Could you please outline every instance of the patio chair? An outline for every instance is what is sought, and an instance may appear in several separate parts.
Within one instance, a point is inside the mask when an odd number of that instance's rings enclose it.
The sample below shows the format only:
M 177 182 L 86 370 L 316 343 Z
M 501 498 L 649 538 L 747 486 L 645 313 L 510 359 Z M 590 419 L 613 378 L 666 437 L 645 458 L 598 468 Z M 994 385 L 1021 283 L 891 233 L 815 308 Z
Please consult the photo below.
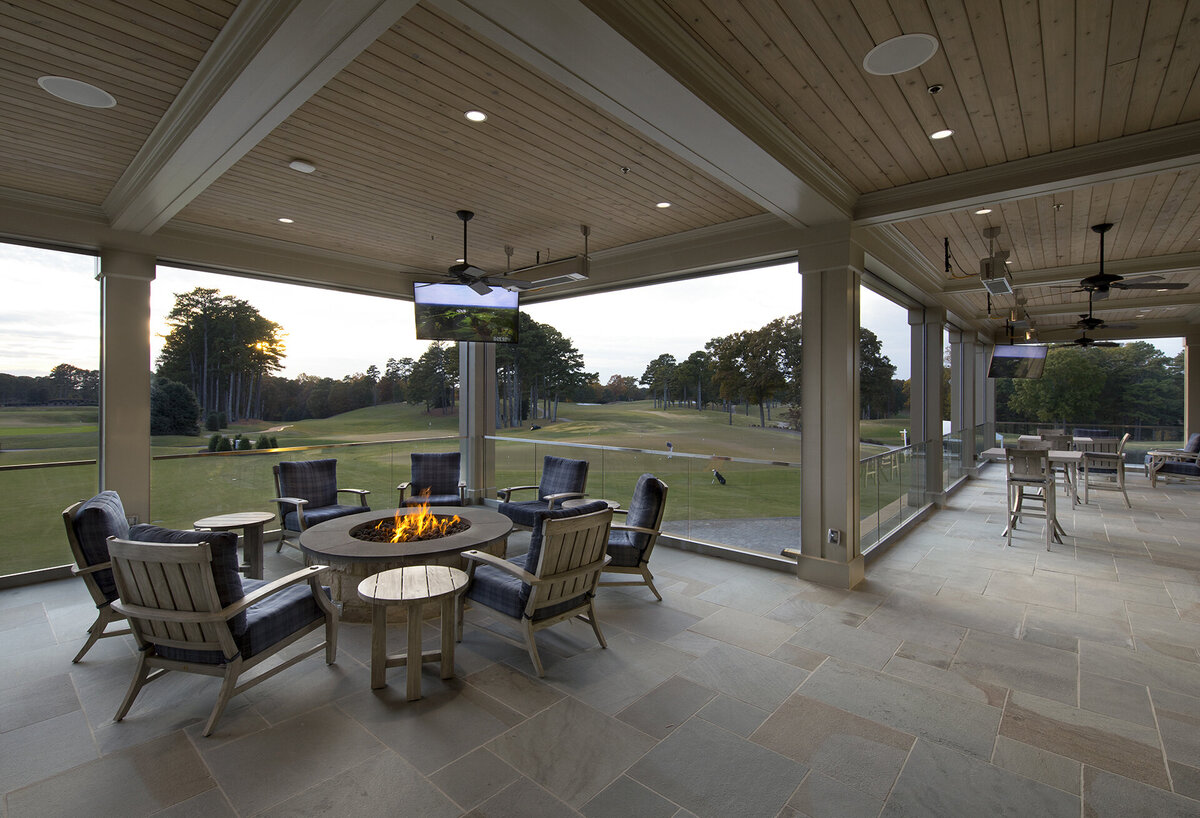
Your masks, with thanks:
M 1127 506 L 1132 507 L 1125 488 L 1125 467 L 1123 450 L 1131 434 L 1126 433 L 1114 447 L 1110 445 L 1116 440 L 1094 440 L 1092 444 L 1085 444 L 1085 452 L 1083 459 L 1084 504 L 1088 503 L 1090 489 L 1120 491 Z M 1109 447 L 1116 449 L 1108 452 Z
M 1042 447 L 1005 448 L 1007 464 L 1007 525 L 1005 532 L 1007 546 L 1011 546 L 1013 530 L 1022 516 L 1043 517 L 1046 521 L 1046 550 L 1050 550 L 1052 541 L 1062 542 L 1056 512 L 1055 478 L 1049 462 L 1049 449 Z M 1041 504 L 1041 512 L 1032 511 L 1025 506 L 1030 503 Z
M 648 567 L 649 560 L 659 535 L 665 510 L 665 503 L 668 487 L 663 481 L 648 473 L 640 476 L 634 490 L 629 510 L 617 509 L 613 513 L 624 515 L 624 524 L 611 525 L 608 546 L 608 555 L 613 559 L 604 571 L 610 574 L 641 575 L 640 580 L 600 581 L 601 586 L 625 586 L 646 585 L 658 600 L 662 601 L 661 595 L 653 583 L 653 576 Z
M 221 677 L 223 683 L 202 735 L 210 736 L 229 699 L 324 648 L 327 665 L 336 661 L 338 615 L 325 589 L 316 582 L 325 565 L 312 565 L 273 581 L 243 580 L 238 572 L 237 537 L 234 532 L 180 531 L 139 524 L 130 530 L 128 539 L 109 538 L 109 546 L 119 598 L 112 607 L 129 619 L 139 650 L 135 675 L 114 719 L 119 723 L 126 715 L 143 686 L 173 670 Z M 325 628 L 324 640 L 272 666 L 248 681 L 238 684 L 240 676 L 316 629 Z
M 283 461 L 272 467 L 277 496 L 271 501 L 277 504 L 281 528 L 280 540 L 275 551 L 280 552 L 285 543 L 298 548 L 298 537 L 307 528 L 330 519 L 370 510 L 366 500 L 369 490 L 337 488 L 336 466 L 337 460 L 331 458 L 305 461 Z M 338 493 L 350 493 L 358 496 L 361 505 L 338 504 Z
M 535 526 L 527 554 L 510 561 L 476 550 L 465 551 L 462 556 L 468 561 L 469 586 L 459 600 L 457 640 L 462 641 L 463 607 L 467 598 L 512 621 L 520 630 L 537 675 L 545 675 L 535 642 L 535 632 L 576 616 L 590 624 L 601 647 L 608 647 L 598 625 L 593 603 L 595 589 L 601 572 L 611 559 L 606 553 L 613 512 L 602 499 L 571 509 L 542 509 L 535 512 Z M 519 646 L 523 643 L 491 630 L 494 636 Z
M 88 500 L 75 503 L 62 512 L 68 540 L 76 565 L 71 572 L 82 579 L 97 609 L 96 621 L 87 629 L 88 638 L 71 662 L 78 663 L 99 639 L 130 634 L 129 628 L 106 631 L 110 623 L 123 621 L 124 617 L 112 609 L 111 603 L 118 597 L 112 573 L 107 541 L 110 536 L 127 537 L 129 526 L 121 500 L 116 491 L 102 492 Z
M 1146 470 L 1152 488 L 1157 486 L 1157 481 L 1160 476 L 1164 479 L 1200 480 L 1200 433 L 1192 433 L 1183 449 L 1166 449 L 1150 451 L 1145 457 Z
M 544 461 L 539 485 L 518 486 L 499 489 L 497 493 L 501 501 L 498 511 L 511 519 L 515 525 L 527 529 L 532 529 L 541 521 L 535 516 L 538 511 L 552 510 L 564 500 L 583 497 L 585 493 L 589 462 L 546 455 Z M 513 501 L 510 499 L 516 491 L 537 490 L 537 500 Z
M 415 453 L 410 454 L 411 462 L 411 480 L 397 485 L 400 494 L 399 503 L 401 507 L 427 504 L 433 506 L 465 506 L 465 493 L 466 483 L 460 479 L 460 452 L 430 453 Z M 404 496 L 411 491 L 411 497 Z

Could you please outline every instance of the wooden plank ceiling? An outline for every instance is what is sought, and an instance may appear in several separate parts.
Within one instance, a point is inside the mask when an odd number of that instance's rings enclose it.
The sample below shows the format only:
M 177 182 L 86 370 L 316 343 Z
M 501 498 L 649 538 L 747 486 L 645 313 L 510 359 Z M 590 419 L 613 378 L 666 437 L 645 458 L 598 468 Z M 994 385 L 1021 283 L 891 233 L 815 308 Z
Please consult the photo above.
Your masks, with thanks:
M 781 213 L 774 203 L 719 173 L 730 157 L 697 135 L 670 131 L 667 112 L 638 107 L 593 71 L 595 54 L 551 55 L 544 42 L 503 22 L 503 1 L 482 11 L 460 0 L 426 0 L 414 6 L 213 181 L 205 179 L 168 224 L 265 244 L 438 272 L 461 256 L 461 228 L 453 211 L 471 208 L 469 259 L 486 268 L 518 267 L 583 251 L 580 225 L 589 225 L 593 253 Z M 818 191 L 847 191 L 835 207 L 851 212 L 857 199 L 999 173 L 1043 159 L 1114 147 L 1200 122 L 1200 0 L 852 0 L 563 0 L 555 5 L 528 0 L 520 9 L 586 24 L 597 44 L 614 31 L 786 169 Z M 236 3 L 207 0 L 13 0 L 3 5 L 0 58 L 0 197 L 37 196 L 71 207 L 99 208 L 145 146 L 155 144 L 159 124 L 235 11 Z M 1115 291 L 1101 308 L 1124 320 L 1200 324 L 1200 145 L 1181 161 L 1102 178 L 1080 178 L 968 208 L 951 206 L 864 225 L 917 261 L 895 271 L 966 325 L 988 330 L 988 302 L 974 275 L 989 246 L 982 229 L 999 227 L 996 247 L 1009 251 L 1018 297 L 992 303 L 993 313 L 1019 305 L 1045 330 L 1070 329 L 1087 296 L 1059 286 L 1095 272 L 1100 242 L 1089 225 L 1113 221 L 1105 246 L 1106 262 L 1135 273 L 1165 269 L 1184 291 Z M 868 50 L 893 36 L 918 31 L 936 36 L 940 48 L 922 67 L 891 77 L 871 76 L 861 65 Z M 47 96 L 35 83 L 44 73 L 86 78 L 119 99 L 112 109 L 80 108 Z M 286 168 L 296 157 L 314 163 L 318 172 L 304 176 Z M 646 73 L 647 99 L 672 87 Z M 467 123 L 462 113 L 475 107 L 490 114 L 486 124 Z M 953 137 L 932 142 L 927 134 L 946 126 Z M 948 240 L 953 264 L 945 273 L 943 243 Z

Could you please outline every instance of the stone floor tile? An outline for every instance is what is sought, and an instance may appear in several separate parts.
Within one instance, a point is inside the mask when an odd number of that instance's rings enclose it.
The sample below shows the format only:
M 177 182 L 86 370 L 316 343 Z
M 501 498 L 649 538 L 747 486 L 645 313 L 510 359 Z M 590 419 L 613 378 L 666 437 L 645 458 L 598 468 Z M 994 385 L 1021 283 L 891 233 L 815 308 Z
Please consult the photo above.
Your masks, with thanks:
M 1128 777 L 1166 789 L 1169 785 L 1157 731 L 1125 721 L 1028 694 L 1014 691 L 1004 711 L 1004 718 L 1000 726 L 1001 735 Z
M 97 758 L 99 754 L 83 712 L 77 709 L 47 719 L 16 728 L 0 734 L 0 793 L 21 787 L 67 770 L 80 764 Z
M 566 694 L 537 678 L 505 664 L 496 663 L 465 677 L 465 681 L 517 712 L 526 716 L 530 716 L 547 708 L 559 700 Z
M 725 608 L 691 625 L 689 630 L 766 656 L 793 637 L 798 629 L 789 624 L 730 608 Z
M 10 687 L 0 695 L 0 733 L 37 723 L 80 709 L 80 703 L 69 675 L 63 674 Z
M 951 670 L 987 683 L 1029 692 L 1048 698 L 1073 704 L 1077 701 L 1078 658 L 1076 654 L 981 631 L 971 631 L 966 637 L 951 666 Z
M 748 737 L 770 716 L 770 712 L 729 696 L 722 694 L 715 697 L 696 713 L 697 716 L 740 736 Z
M 577 809 L 610 784 L 631 764 L 654 745 L 654 740 L 639 730 L 568 697 L 488 743 L 486 747 L 521 773 L 540 784 L 562 801 Z
M 1145 784 L 1095 767 L 1085 766 L 1083 777 L 1083 818 L 1128 818 L 1132 816 L 1152 816 L 1156 818 L 1193 818 L 1200 813 L 1200 801 L 1149 786 Z
M 1081 783 L 1081 763 L 1077 761 L 1007 737 L 998 735 L 991 762 L 996 766 L 1076 795 L 1080 795 Z
M 626 776 L 622 776 L 584 805 L 581 812 L 589 818 L 630 818 L 635 815 L 639 818 L 672 818 L 679 810 L 679 806 L 666 799 Z
M 806 767 L 700 719 L 693 718 L 647 753 L 629 771 L 628 776 L 702 818 L 722 818 L 735 815 L 757 816 L 776 815 L 795 791 L 808 771 Z
M 943 669 L 924 663 L 896 655 L 883 669 L 885 673 L 925 687 L 943 691 L 976 703 L 999 707 L 1004 705 L 1008 691 L 1006 687 L 981 681 L 958 672 L 952 668 Z
M 1151 728 L 1156 726 L 1148 692 L 1146 686 L 1085 672 L 1080 673 L 1080 704 L 1082 708 Z
M 520 777 L 516 770 L 487 749 L 479 748 L 443 767 L 429 776 L 429 780 L 461 807 L 466 810 L 470 810 L 498 793 Z
M 902 640 L 892 636 L 846 625 L 818 617 L 803 627 L 788 642 L 811 651 L 819 652 L 861 665 L 878 669 L 882 668 L 898 649 Z
M 889 799 L 881 814 L 881 818 L 930 818 L 934 816 L 1038 816 L 1042 818 L 1079 818 L 1079 797 L 1039 782 L 1018 775 L 936 743 L 918 739 Z
M 811 818 L 877 818 L 883 804 L 882 800 L 813 770 L 804 780 L 788 802 L 788 806 L 796 810 L 797 814 Z
M 617 718 L 656 739 L 663 738 L 693 715 L 717 695 L 714 691 L 676 675 L 617 714 Z
M 511 818 L 516 815 L 525 818 L 578 818 L 579 813 L 527 778 L 522 777 L 466 814 L 466 818 Z
M 1152 695 L 1154 713 L 1161 736 L 1167 759 L 1194 767 L 1200 767 L 1200 699 L 1166 691 L 1155 691 Z
M 965 628 L 918 614 L 900 612 L 884 603 L 881 607 L 871 614 L 863 624 L 862 629 L 890 636 L 906 643 L 918 643 L 947 654 L 953 654 L 958 648 L 967 631 Z
M 1127 621 L 1100 617 L 1087 614 L 1029 604 L 1025 622 L 1026 629 L 1038 629 L 1060 634 L 1071 639 L 1082 638 L 1123 647 L 1133 647 L 1133 636 Z M 1072 646 L 1073 652 L 1078 646 Z
M 1044 606 L 1060 608 L 1069 611 L 1075 611 L 1075 576 L 1048 572 L 1034 572 L 1033 576 L 1005 571 L 995 571 L 984 593 L 984 597 L 996 597 L 1016 602 L 1033 603 Z

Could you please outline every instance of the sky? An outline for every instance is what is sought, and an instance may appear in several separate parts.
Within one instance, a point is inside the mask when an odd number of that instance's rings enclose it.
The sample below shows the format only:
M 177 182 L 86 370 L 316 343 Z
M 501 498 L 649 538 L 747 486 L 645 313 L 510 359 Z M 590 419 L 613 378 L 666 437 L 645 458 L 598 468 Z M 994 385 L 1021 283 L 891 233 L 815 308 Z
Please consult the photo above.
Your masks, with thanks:
M 791 264 L 521 307 L 536 321 L 554 326 L 583 354 L 586 371 L 598 373 L 601 384 L 615 374 L 640 377 L 651 360 L 666 352 L 681 361 L 715 337 L 763 326 L 771 320 L 801 311 L 801 277 Z M 165 319 L 178 295 L 201 285 L 246 300 L 264 316 L 284 327 L 286 350 L 282 376 L 309 375 L 336 378 L 363 372 L 374 363 L 382 372 L 388 358 L 420 357 L 429 342 L 416 340 L 412 303 L 160 266 L 151 294 L 152 363 L 158 357 L 166 331 Z M 0 371 L 16 375 L 45 375 L 62 362 L 88 369 L 98 368 L 99 294 L 94 257 L 0 244 L 0 280 L 4 283 L 0 305 Z M 861 324 L 877 334 L 900 379 L 909 377 L 909 333 L 906 310 L 864 288 L 861 299 Z M 1182 348 L 1178 338 L 1155 343 L 1171 356 Z

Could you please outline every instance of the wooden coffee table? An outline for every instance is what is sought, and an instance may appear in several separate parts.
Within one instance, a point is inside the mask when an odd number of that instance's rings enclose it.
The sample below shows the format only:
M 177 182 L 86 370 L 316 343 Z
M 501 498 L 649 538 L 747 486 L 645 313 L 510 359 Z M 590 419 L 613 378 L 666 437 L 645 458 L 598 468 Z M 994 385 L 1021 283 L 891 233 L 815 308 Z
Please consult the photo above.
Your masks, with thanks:
M 386 686 L 386 669 L 390 667 L 407 667 L 407 700 L 413 701 L 421 698 L 421 667 L 424 662 L 441 661 L 441 679 L 453 678 L 454 647 L 456 634 L 456 596 L 465 589 L 469 578 L 463 571 L 448 566 L 429 565 L 403 567 L 382 572 L 366 578 L 358 586 L 358 597 L 372 606 L 371 657 L 371 688 L 378 689 Z M 407 641 L 405 654 L 388 655 L 386 651 L 387 609 L 388 605 L 404 605 L 407 610 Z M 425 603 L 439 602 L 441 610 L 441 649 L 437 651 L 422 651 L 421 629 L 423 622 L 421 610 Z
M 263 532 L 265 524 L 277 518 L 274 513 L 250 511 L 225 514 L 208 517 L 195 521 L 194 528 L 198 530 L 203 529 L 217 531 L 226 531 L 241 528 L 243 532 L 243 550 L 246 563 L 239 568 L 245 576 L 260 580 L 264 578 Z

